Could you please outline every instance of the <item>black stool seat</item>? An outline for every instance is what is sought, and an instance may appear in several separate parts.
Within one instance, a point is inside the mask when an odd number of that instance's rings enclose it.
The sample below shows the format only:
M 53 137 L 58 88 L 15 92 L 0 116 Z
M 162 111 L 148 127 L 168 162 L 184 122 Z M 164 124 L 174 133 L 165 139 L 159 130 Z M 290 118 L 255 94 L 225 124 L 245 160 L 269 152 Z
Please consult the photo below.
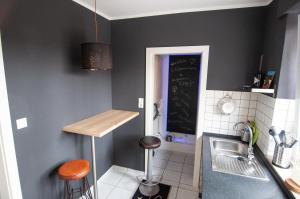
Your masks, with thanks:
M 161 140 L 158 138 L 154 136 L 144 136 L 144 137 L 140 139 L 139 144 L 142 148 L 147 149 L 154 149 L 160 147 L 161 143 Z

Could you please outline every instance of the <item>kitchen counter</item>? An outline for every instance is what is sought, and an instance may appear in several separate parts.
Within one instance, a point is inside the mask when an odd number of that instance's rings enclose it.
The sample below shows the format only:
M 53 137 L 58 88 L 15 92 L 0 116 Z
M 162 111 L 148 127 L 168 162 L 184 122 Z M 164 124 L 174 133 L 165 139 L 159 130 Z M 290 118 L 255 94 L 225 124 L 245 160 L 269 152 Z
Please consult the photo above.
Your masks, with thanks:
M 258 147 L 254 146 L 254 152 L 257 159 L 261 164 L 269 180 L 267 181 L 229 174 L 212 171 L 211 156 L 209 137 L 214 137 L 234 139 L 239 139 L 239 137 L 212 134 L 204 133 L 203 138 L 202 161 L 202 167 L 203 171 L 202 174 L 202 199 L 251 199 L 249 198 L 258 199 L 283 199 L 290 198 L 281 188 L 274 178 L 264 162 L 265 160 L 261 152 Z

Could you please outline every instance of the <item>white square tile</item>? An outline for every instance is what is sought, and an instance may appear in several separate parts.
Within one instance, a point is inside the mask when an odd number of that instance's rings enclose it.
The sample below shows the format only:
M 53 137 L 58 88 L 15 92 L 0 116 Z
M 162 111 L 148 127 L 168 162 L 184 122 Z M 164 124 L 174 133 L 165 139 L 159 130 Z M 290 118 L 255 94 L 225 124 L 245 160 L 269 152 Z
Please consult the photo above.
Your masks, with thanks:
M 232 99 L 241 99 L 241 92 L 232 92 Z
M 168 195 L 168 199 L 176 199 L 178 187 L 176 187 L 172 186 Z
M 179 183 L 179 182 L 172 181 L 164 179 L 163 180 L 162 178 L 161 183 L 164 184 L 174 187 L 178 187 Z
M 248 92 L 242 92 L 241 96 L 241 100 L 242 99 L 250 100 L 250 93 Z
M 119 198 L 126 199 L 131 199 L 132 197 L 135 192 L 129 191 L 128 190 L 116 187 L 113 191 L 112 189 L 112 191 L 107 198 L 108 199 L 121 199 Z
M 249 100 L 241 100 L 240 105 L 241 108 L 249 108 Z
M 181 172 L 172 171 L 168 170 L 165 170 L 163 174 L 163 179 L 171 181 L 178 182 L 180 181 Z
M 255 116 L 256 110 L 257 109 L 249 109 L 248 116 L 252 117 Z
M 248 108 L 240 108 L 239 113 L 240 116 L 247 116 L 248 114 Z
M 212 124 L 212 121 L 208 120 L 205 120 L 204 123 L 204 127 L 207 128 L 211 128 Z
M 184 184 L 179 184 L 179 188 L 192 191 L 197 192 L 199 192 L 198 188 L 196 188 L 192 186 Z
M 189 164 L 184 164 L 183 168 L 182 173 L 189 174 L 193 174 L 194 166 Z
M 184 184 L 192 186 L 193 184 L 193 175 L 192 174 L 188 174 L 182 173 L 180 180 L 180 184 Z
M 236 115 L 230 115 L 230 120 L 228 121 L 235 123 L 239 122 L 238 121 L 238 116 Z
M 224 91 L 215 91 L 214 96 L 215 94 L 215 98 L 219 99 L 223 97 L 224 95 Z
M 228 115 L 222 115 L 221 118 L 221 122 L 229 122 L 230 118 L 230 116 Z
M 153 166 L 158 168 L 165 169 L 167 165 L 168 160 L 167 162 L 167 160 L 162 160 L 154 158 L 154 161 Z
M 199 196 L 197 192 L 187 190 L 179 188 L 177 192 L 177 198 L 175 199 L 198 199 Z
M 117 185 L 117 187 L 131 191 L 135 191 L 139 185 L 138 181 L 137 181 L 136 177 L 132 176 L 133 175 L 124 174 L 124 176 Z
M 205 117 L 204 115 L 205 120 L 213 120 L 213 114 L 211 113 L 205 113 Z
M 211 128 L 211 133 L 215 133 L 216 134 L 220 133 L 220 129 L 218 128 Z
M 213 114 L 213 120 L 216 121 L 220 121 L 221 119 L 221 115 L 219 114 Z
M 169 161 L 180 163 L 183 163 L 185 158 L 185 154 L 181 153 L 173 153 L 170 158 Z
M 214 98 L 214 91 L 212 90 L 206 90 L 206 98 Z
M 257 100 L 258 98 L 258 94 L 256 93 L 251 93 L 250 95 L 250 99 L 253 100 Z
M 103 183 L 98 181 L 98 193 L 99 199 L 106 199 L 107 197 L 115 187 L 115 186 Z
M 212 124 L 212 128 L 220 128 L 221 123 L 218 121 L 213 121 Z
M 194 165 L 194 155 L 188 154 L 185 159 L 185 164 L 192 165 Z
M 205 108 L 205 112 L 209 113 L 213 113 L 213 106 L 209 105 L 208 104 Z
M 256 108 L 257 104 L 257 101 L 250 101 L 249 106 L 249 108 Z
M 221 122 L 220 127 L 220 129 L 224 130 L 228 130 L 229 124 L 228 122 Z
M 213 101 L 214 98 L 211 99 L 213 100 L 210 100 L 206 99 L 205 101 L 206 105 L 212 105 L 210 106 L 214 105 L 214 99 Z
M 114 186 L 118 184 L 118 183 L 124 175 L 124 171 L 117 169 L 112 167 L 112 168 L 105 173 L 100 179 L 100 181 L 107 184 L 114 185 Z
M 169 161 L 167 165 L 166 170 L 176 171 L 181 172 L 183 167 L 183 163 L 178 163 Z

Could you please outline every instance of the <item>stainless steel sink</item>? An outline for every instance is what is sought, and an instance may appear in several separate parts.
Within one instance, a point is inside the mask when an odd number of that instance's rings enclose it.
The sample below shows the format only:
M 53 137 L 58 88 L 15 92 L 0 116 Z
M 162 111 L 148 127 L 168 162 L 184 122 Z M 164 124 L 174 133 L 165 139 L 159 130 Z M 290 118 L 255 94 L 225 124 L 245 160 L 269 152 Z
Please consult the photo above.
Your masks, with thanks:
M 211 137 L 210 142 L 212 161 L 212 170 L 214 171 L 231 174 L 243 176 L 253 178 L 264 180 L 268 180 L 268 179 L 260 163 L 255 159 L 252 161 L 248 161 L 247 155 L 248 145 L 238 141 L 228 139 L 216 138 Z

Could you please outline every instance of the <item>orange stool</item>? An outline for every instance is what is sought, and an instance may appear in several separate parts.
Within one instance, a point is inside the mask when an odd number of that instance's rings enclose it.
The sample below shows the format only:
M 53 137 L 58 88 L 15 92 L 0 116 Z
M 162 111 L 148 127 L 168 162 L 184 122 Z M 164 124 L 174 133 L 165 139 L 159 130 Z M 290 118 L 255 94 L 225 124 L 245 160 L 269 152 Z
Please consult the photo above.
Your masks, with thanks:
M 65 181 L 64 186 L 64 199 L 73 199 L 77 193 L 82 194 L 79 196 L 85 196 L 86 199 L 92 199 L 92 195 L 90 189 L 90 187 L 88 181 L 87 176 L 90 170 L 90 165 L 88 161 L 86 160 L 73 160 L 63 164 L 59 169 L 58 172 L 60 178 Z M 79 188 L 71 188 L 70 183 L 70 181 L 78 181 L 81 180 L 81 184 Z

